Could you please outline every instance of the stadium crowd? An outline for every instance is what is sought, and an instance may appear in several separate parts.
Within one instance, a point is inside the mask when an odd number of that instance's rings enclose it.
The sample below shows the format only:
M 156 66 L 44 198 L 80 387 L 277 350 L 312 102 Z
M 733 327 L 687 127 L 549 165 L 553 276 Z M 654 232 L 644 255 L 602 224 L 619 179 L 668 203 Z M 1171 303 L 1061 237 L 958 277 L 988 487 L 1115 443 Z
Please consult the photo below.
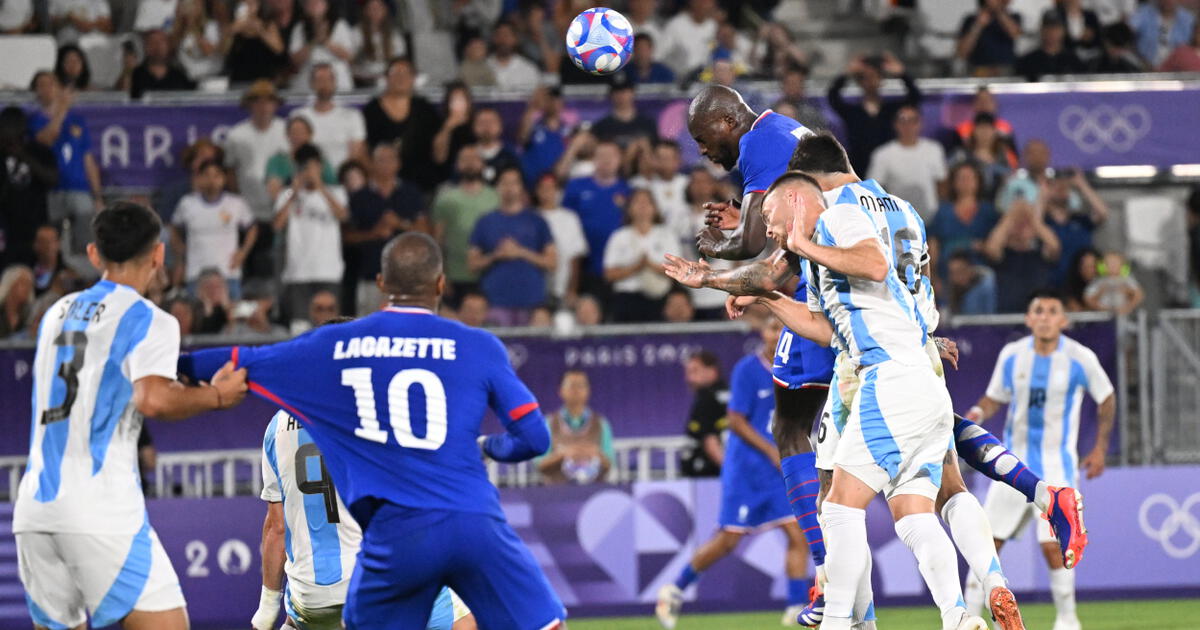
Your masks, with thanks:
M 703 202 L 729 199 L 737 187 L 709 163 L 684 165 L 679 145 L 658 135 L 657 122 L 639 111 L 638 86 L 712 81 L 740 88 L 748 77 L 778 81 L 771 97 L 747 90 L 747 100 L 821 129 L 829 124 L 806 93 L 809 53 L 786 28 L 764 19 L 777 3 L 630 0 L 621 5 L 638 35 L 628 68 L 607 80 L 610 112 L 595 123 L 582 122 L 565 104 L 559 85 L 597 80 L 573 68 L 560 45 L 569 19 L 591 2 L 435 1 L 335 0 L 54 0 L 36 10 L 30 0 L 8 0 L 0 9 L 0 31 L 52 33 L 60 44 L 57 62 L 32 80 L 33 103 L 15 103 L 0 112 L 1 204 L 4 273 L 0 278 L 0 337 L 32 337 L 45 308 L 95 274 L 85 258 L 90 218 L 106 198 L 86 119 L 72 107 L 79 91 L 117 88 L 136 98 L 154 90 L 190 90 L 216 77 L 240 89 L 246 117 L 218 141 L 202 137 L 184 151 L 178 172 L 156 190 L 152 203 L 169 227 L 169 269 L 154 296 L 178 318 L 185 334 L 226 333 L 275 335 L 304 330 L 339 315 L 371 312 L 384 300 L 374 282 L 383 242 L 407 230 L 430 232 L 445 246 L 449 313 L 473 325 L 591 325 L 603 322 L 689 321 L 722 317 L 722 293 L 678 288 L 660 272 L 663 253 L 695 256 L 695 235 L 704 226 Z M 1012 128 L 986 87 L 976 94 L 971 115 L 935 138 L 921 119 L 921 92 L 901 59 L 887 53 L 857 55 L 829 86 L 828 103 L 848 131 L 846 142 L 855 169 L 918 206 L 927 224 L 937 293 L 954 314 L 1022 312 L 1029 287 L 1054 286 L 1067 291 L 1072 309 L 1132 313 L 1144 296 L 1121 252 L 1093 249 L 1093 232 L 1110 214 L 1082 171 L 1057 164 L 1047 143 Z M 1200 31 L 1193 12 L 1174 0 L 1047 2 L 1037 30 L 1037 48 L 1017 56 L 1022 19 L 1001 0 L 983 0 L 962 25 L 956 53 L 971 75 L 1038 77 L 1063 73 L 1200 70 Z M 472 90 L 488 85 L 530 94 L 515 130 L 495 108 L 476 104 Z M 1200 264 L 1200 197 L 1198 190 L 1188 204 L 1193 268 Z M 312 102 L 281 117 L 280 87 L 311 90 Z M 94 58 L 96 37 L 124 41 L 120 61 Z M 355 88 L 379 90 L 363 109 L 338 104 L 338 95 Z M 95 85 L 90 68 L 97 63 L 120 65 L 116 85 Z M 880 86 L 889 77 L 904 83 L 903 97 L 885 97 Z M 429 102 L 417 89 L 445 83 L 442 103 Z M 851 82 L 862 90 L 861 100 L 842 97 Z

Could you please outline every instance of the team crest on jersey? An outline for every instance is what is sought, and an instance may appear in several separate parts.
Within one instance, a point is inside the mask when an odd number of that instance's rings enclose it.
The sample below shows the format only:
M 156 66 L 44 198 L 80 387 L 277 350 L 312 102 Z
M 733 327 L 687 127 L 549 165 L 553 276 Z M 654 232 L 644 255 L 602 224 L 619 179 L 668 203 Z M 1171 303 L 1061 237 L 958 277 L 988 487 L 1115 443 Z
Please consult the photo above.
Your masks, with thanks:
M 73 137 L 78 138 L 82 136 L 83 131 L 81 126 L 77 125 L 71 125 L 69 132 Z

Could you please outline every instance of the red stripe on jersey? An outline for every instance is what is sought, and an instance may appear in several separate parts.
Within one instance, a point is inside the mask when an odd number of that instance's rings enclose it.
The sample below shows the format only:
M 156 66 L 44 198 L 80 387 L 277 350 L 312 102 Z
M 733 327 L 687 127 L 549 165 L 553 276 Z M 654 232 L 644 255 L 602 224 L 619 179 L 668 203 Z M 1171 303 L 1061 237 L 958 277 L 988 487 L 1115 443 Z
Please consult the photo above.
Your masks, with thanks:
M 233 346 L 231 353 L 231 360 L 235 369 L 239 368 L 238 367 L 239 359 L 239 346 Z
M 258 383 L 250 382 L 249 387 L 250 391 L 262 397 L 267 399 L 287 411 L 293 416 L 305 421 L 310 421 L 307 417 L 292 406 L 287 404 L 278 396 Z
M 536 402 L 530 402 L 517 407 L 511 410 L 509 414 L 510 419 L 516 421 L 538 408 L 539 404 Z
M 756 119 L 750 128 L 752 129 L 762 120 L 769 114 L 773 113 L 772 109 L 767 109 L 760 114 Z

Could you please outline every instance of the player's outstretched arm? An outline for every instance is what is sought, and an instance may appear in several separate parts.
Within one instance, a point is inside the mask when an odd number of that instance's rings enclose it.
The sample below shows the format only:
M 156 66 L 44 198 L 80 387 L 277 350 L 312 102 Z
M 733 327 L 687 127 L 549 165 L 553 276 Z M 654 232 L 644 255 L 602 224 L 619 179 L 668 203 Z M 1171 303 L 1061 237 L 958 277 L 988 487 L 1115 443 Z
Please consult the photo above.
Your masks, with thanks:
M 704 261 L 689 261 L 669 254 L 665 256 L 664 271 L 668 276 L 686 286 L 693 288 L 712 288 L 728 292 L 734 295 L 767 295 L 776 291 L 790 290 L 799 268 L 798 258 L 782 250 L 778 250 L 773 256 L 734 269 L 720 271 L 714 270 Z
M 834 331 L 832 326 L 824 314 L 810 310 L 807 304 L 799 302 L 778 292 L 768 296 L 758 297 L 751 303 L 748 298 L 738 298 L 732 308 L 743 310 L 752 303 L 756 303 L 764 305 L 791 330 L 795 333 L 825 347 L 830 346 L 833 339 Z
M 135 382 L 133 399 L 136 407 L 143 415 L 161 420 L 181 420 L 204 412 L 233 407 L 243 400 L 248 389 L 245 369 L 234 369 L 232 362 L 227 362 L 213 374 L 208 385 L 200 387 L 188 387 L 178 381 L 155 375 L 143 377 Z
M 485 333 L 492 346 L 489 359 L 479 367 L 490 372 L 489 383 L 489 405 L 505 427 L 506 432 L 481 438 L 480 447 L 485 455 L 497 461 L 508 462 L 520 462 L 545 454 L 551 445 L 550 432 L 533 394 L 517 376 L 508 358 L 507 350 L 497 337 Z
M 717 228 L 709 226 L 703 229 L 697 236 L 697 249 L 706 256 L 729 260 L 747 260 L 760 254 L 767 245 L 766 227 L 761 214 L 761 206 L 764 195 L 760 193 L 750 193 L 743 198 L 738 227 L 727 236 Z

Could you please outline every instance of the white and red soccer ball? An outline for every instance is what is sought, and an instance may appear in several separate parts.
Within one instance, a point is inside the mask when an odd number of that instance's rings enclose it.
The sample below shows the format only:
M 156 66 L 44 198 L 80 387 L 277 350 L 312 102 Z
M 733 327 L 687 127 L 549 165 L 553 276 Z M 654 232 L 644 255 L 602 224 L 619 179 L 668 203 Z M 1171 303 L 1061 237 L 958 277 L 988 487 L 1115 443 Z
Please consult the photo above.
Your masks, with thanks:
M 632 27 L 626 18 L 617 11 L 607 8 L 592 8 L 582 12 L 572 21 L 566 36 L 566 44 L 568 55 L 577 67 L 586 72 L 597 75 L 611 74 L 624 66 L 628 61 L 633 51 L 634 35 Z

